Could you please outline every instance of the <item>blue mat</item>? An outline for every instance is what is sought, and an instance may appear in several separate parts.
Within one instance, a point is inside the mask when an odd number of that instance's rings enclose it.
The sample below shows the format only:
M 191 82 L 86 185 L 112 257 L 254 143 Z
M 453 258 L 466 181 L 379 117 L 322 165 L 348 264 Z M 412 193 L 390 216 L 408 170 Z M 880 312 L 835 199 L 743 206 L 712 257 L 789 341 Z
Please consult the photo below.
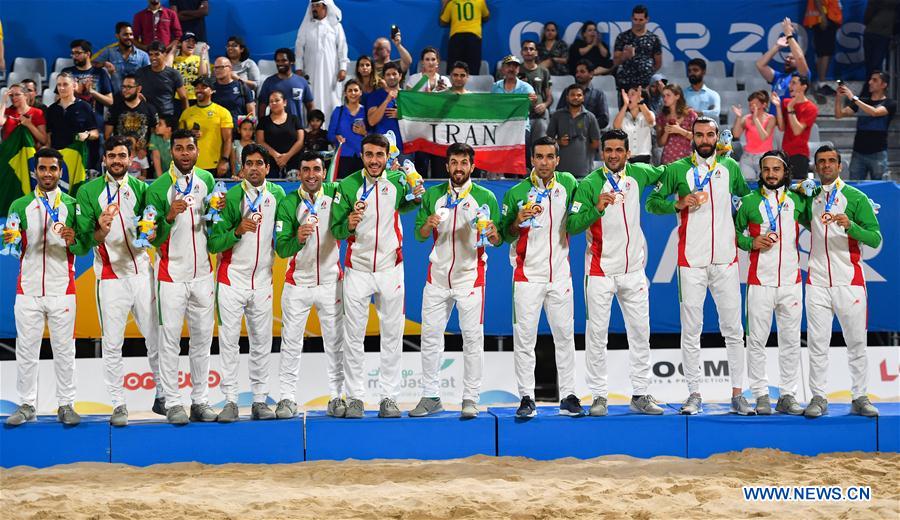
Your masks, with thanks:
M 303 417 L 285 420 L 252 421 L 245 417 L 240 421 L 231 424 L 209 423 L 193 423 L 183 426 L 168 425 L 164 420 L 145 420 L 131 421 L 127 427 L 110 429 L 111 462 L 143 466 L 162 463 L 195 461 L 210 464 L 241 463 L 289 463 L 304 461 Z
M 58 422 L 56 416 L 40 416 L 37 421 L 26 423 L 17 427 L 10 427 L 3 424 L 0 428 L 0 466 L 8 468 L 23 465 L 35 467 L 42 467 L 79 462 L 109 462 L 110 430 L 107 416 L 83 416 L 81 424 L 76 426 L 65 426 Z
M 576 418 L 558 415 L 558 407 L 538 407 L 538 417 L 527 419 L 517 419 L 514 407 L 488 408 L 497 417 L 498 445 L 498 456 L 523 456 L 540 460 L 548 460 L 566 457 L 574 457 L 584 459 L 613 454 L 622 454 L 644 458 L 665 455 L 685 457 L 687 446 L 686 419 L 667 406 L 664 416 L 651 416 L 631 413 L 627 405 L 609 406 L 609 415 L 605 417 L 584 417 Z
M 879 410 L 880 414 L 877 421 L 878 429 L 878 451 L 883 452 L 900 452 L 900 403 L 874 403 Z
M 367 412 L 363 419 L 338 419 L 326 416 L 323 411 L 311 411 L 306 413 L 306 460 L 383 459 L 415 459 L 438 460 L 466 457 L 479 454 L 496 456 L 496 426 L 495 417 L 483 411 L 477 418 L 464 420 L 460 418 L 458 412 L 444 412 L 427 417 L 417 418 L 404 417 L 393 419 L 379 419 L 376 412 Z

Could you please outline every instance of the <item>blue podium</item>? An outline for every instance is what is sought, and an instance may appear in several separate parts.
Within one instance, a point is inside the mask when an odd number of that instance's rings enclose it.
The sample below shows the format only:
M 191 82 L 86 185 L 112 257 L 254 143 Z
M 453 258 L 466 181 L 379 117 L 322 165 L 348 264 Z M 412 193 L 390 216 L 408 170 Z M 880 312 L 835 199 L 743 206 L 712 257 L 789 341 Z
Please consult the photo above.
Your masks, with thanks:
M 366 412 L 365 417 L 360 419 L 346 419 L 329 417 L 323 411 L 309 411 L 306 415 L 306 460 L 383 459 L 417 459 L 438 460 L 467 457 L 478 454 L 496 456 L 496 433 L 495 416 L 483 411 L 477 418 L 461 420 L 458 412 L 443 412 L 427 417 L 411 418 L 404 414 L 402 418 L 386 419 L 377 418 L 377 412 Z
M 66 426 L 58 422 L 56 416 L 39 416 L 37 421 L 28 422 L 17 427 L 0 426 L 0 466 L 8 468 L 23 465 L 35 467 L 42 467 L 79 462 L 109 462 L 110 427 L 106 416 L 83 416 L 80 424 L 76 426 Z
M 883 452 L 900 452 L 900 403 L 895 402 L 893 403 L 875 403 L 879 410 L 880 414 L 877 421 L 878 451 Z

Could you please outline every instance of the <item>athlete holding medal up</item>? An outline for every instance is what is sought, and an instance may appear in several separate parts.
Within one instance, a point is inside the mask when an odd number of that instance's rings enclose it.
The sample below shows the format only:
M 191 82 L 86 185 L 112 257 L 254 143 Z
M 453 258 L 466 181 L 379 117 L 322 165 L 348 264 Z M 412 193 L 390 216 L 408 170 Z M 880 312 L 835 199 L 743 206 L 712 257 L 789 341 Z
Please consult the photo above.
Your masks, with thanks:
M 780 390 L 776 411 L 797 416 L 804 411 L 795 397 L 800 383 L 800 340 L 802 309 L 802 290 L 798 246 L 799 224 L 806 209 L 806 198 L 790 191 L 791 168 L 785 153 L 773 150 L 764 153 L 760 159 L 760 189 L 743 197 L 735 219 L 738 247 L 749 252 L 750 265 L 747 278 L 746 309 L 748 376 L 757 414 L 762 415 L 772 414 L 766 374 L 766 346 L 771 330 L 773 312 L 775 313 L 779 352 Z

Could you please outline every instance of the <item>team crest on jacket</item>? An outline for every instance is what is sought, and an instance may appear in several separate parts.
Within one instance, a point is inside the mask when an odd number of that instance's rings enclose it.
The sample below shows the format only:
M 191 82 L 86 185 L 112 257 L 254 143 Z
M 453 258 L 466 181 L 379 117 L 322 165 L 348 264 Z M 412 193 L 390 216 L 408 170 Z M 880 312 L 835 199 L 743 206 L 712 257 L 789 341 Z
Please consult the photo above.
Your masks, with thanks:
M 382 194 L 386 195 L 388 192 L 388 187 L 386 183 L 382 188 L 381 191 Z
M 272 203 L 272 200 L 270 199 L 266 199 L 264 203 L 264 207 L 271 207 Z

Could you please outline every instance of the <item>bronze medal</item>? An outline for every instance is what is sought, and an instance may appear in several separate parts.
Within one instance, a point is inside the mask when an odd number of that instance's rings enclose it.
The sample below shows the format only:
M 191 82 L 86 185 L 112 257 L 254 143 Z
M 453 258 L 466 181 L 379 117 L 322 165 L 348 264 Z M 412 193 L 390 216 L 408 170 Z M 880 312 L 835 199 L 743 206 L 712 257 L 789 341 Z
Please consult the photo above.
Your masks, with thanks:
M 65 225 L 61 222 L 55 222 L 52 226 L 52 231 L 56 234 L 60 236 L 65 228 Z
M 695 193 L 699 205 L 701 205 L 707 203 L 709 199 L 709 195 L 707 192 L 701 191 Z
M 775 232 L 770 232 L 765 236 L 773 242 L 777 242 L 779 239 L 779 234 Z
M 194 197 L 191 195 L 186 195 L 183 199 L 187 204 L 188 206 L 193 207 L 194 203 Z
M 309 214 L 306 220 L 306 224 L 317 225 L 318 225 L 319 221 L 319 217 L 318 216 L 313 214 Z
M 359 200 L 355 202 L 354 206 L 354 210 L 364 212 L 367 208 L 367 204 L 364 200 Z
M 834 220 L 834 216 L 833 214 L 829 212 L 824 212 L 821 217 L 821 221 L 824 225 L 828 225 Z
M 250 220 L 255 223 L 258 224 L 263 220 L 263 216 L 261 212 L 252 212 L 250 216 Z
M 540 204 L 534 204 L 533 209 L 534 207 L 534 213 L 535 217 L 540 215 L 543 213 L 544 209 L 542 205 Z
M 118 204 L 116 203 L 111 203 L 113 204 L 109 204 L 105 209 L 104 212 L 112 216 L 114 216 L 118 215 L 120 209 Z
M 624 193 L 620 192 L 616 192 L 616 193 L 614 197 L 614 204 L 620 204 L 624 203 L 625 199 Z

